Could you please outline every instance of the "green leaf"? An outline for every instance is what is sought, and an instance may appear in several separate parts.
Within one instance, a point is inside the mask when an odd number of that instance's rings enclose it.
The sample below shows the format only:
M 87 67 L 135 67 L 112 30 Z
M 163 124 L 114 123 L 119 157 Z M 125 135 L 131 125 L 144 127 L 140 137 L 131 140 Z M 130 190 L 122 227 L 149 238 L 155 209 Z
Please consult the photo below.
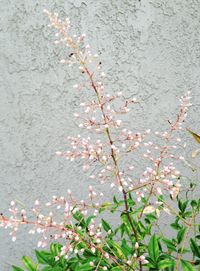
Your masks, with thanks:
M 47 266 L 43 268 L 42 271 L 52 271 L 54 269 L 51 267 Z
M 160 270 L 167 268 L 173 267 L 175 264 L 176 263 L 172 260 L 168 259 L 163 259 L 165 260 L 161 260 L 158 264 L 159 270 L 162 269 Z
M 126 257 L 124 253 L 124 252 L 121 247 L 118 243 L 113 241 L 114 240 L 108 240 L 107 242 L 110 248 L 111 247 L 113 251 L 114 249 L 115 254 L 121 259 L 121 258 L 125 259 Z
M 121 232 L 121 239 L 123 237 L 125 232 L 127 231 L 126 226 L 124 223 L 122 223 L 119 228 Z M 128 231 L 128 233 L 129 233 L 129 232 Z
M 156 238 L 155 233 L 151 238 L 148 245 L 148 252 L 151 259 L 156 263 L 159 256 L 159 247 L 157 237 Z
M 85 258 L 94 257 L 94 255 L 90 250 L 86 248 L 83 254 Z M 74 261 L 76 259 L 75 257 Z M 72 259 L 68 260 L 71 261 L 71 260 Z
M 28 256 L 24 256 L 22 259 L 22 261 L 25 267 L 30 271 L 37 271 L 37 265 L 33 263 L 33 262 Z
M 132 229 L 129 221 L 127 217 L 127 214 L 123 213 L 121 214 L 121 218 L 124 223 L 125 227 L 124 228 L 127 234 L 130 234 L 132 231 Z
M 102 225 L 105 231 L 108 232 L 110 229 L 111 231 L 111 228 L 109 224 L 103 219 L 102 220 Z
M 196 200 L 192 200 L 191 203 L 190 203 L 193 208 L 197 207 L 197 201 Z
M 146 215 L 145 220 L 146 223 L 151 224 L 158 219 L 155 215 L 151 214 L 147 214 L 149 215 Z
M 183 218 L 188 217 L 192 217 L 192 212 L 190 211 L 186 211 L 183 216 Z
M 119 267 L 114 267 L 110 270 L 113 271 L 121 271 L 123 270 Z
M 191 238 L 190 241 L 190 246 L 193 253 L 193 254 L 199 258 L 200 258 L 200 248 L 195 241 Z
M 63 271 L 63 268 L 56 266 L 58 267 L 50 267 L 49 269 L 45 269 L 42 271 Z
M 86 222 L 87 228 L 91 222 L 93 218 L 96 218 L 94 217 L 96 216 L 92 215 L 88 217 L 86 221 Z
M 171 227 L 176 230 L 180 230 L 182 228 L 180 224 L 179 223 L 179 218 L 177 218 L 174 223 L 170 224 Z
M 73 213 L 73 218 L 79 222 L 78 224 L 84 228 L 87 226 L 85 221 L 84 218 L 83 214 L 79 211 L 75 211 L 77 212 Z
M 51 255 L 52 254 L 46 251 L 39 251 L 35 250 L 36 257 L 39 263 L 42 264 L 47 264 L 51 265 L 52 263 L 53 258 L 55 258 Z
M 15 271 L 25 271 L 21 268 L 16 266 L 12 266 L 12 270 Z
M 58 255 L 60 253 L 61 249 L 62 246 L 60 244 L 52 243 L 50 246 L 50 250 L 53 256 L 54 257 Z
M 76 271 L 85 271 L 94 270 L 95 267 L 90 265 L 91 264 L 87 263 L 80 266 L 81 267 L 76 268 Z
M 129 256 L 132 252 L 132 248 L 128 246 L 128 245 L 125 239 L 122 239 L 122 241 L 121 248 L 125 256 L 128 257 L 128 254 Z
M 183 240 L 185 234 L 186 228 L 187 227 L 183 227 L 182 229 L 178 231 L 177 238 L 177 239 L 179 245 Z
M 136 228 L 138 232 L 138 236 L 139 235 L 143 237 L 148 234 L 150 234 L 150 228 L 145 225 L 140 221 L 137 223 L 137 227 Z
M 100 209 L 100 213 L 108 209 L 112 206 L 113 206 L 113 203 L 109 202 L 104 202 L 100 207 L 99 211 Z
M 188 200 L 184 202 L 182 200 L 178 200 L 178 205 L 181 212 L 182 213 L 184 213 L 187 207 L 189 201 Z
M 162 240 L 163 242 L 167 247 L 170 251 L 176 251 L 176 244 L 172 241 L 166 238 L 163 238 Z
M 116 204 L 118 204 L 118 202 L 115 196 L 113 198 L 113 202 Z
M 181 263 L 184 271 L 195 271 L 195 270 L 192 265 L 188 262 L 184 260 L 181 260 Z

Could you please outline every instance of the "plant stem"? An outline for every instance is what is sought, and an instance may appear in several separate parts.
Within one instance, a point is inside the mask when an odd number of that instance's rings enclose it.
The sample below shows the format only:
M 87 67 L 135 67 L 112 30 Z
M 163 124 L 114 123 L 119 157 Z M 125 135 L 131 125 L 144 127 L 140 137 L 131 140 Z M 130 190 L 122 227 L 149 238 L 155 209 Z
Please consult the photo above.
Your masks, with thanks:
M 137 231 L 133 223 L 129 213 L 129 210 L 127 198 L 127 194 L 124 188 L 119 172 L 120 172 L 114 150 L 112 148 L 113 142 L 109 128 L 105 128 L 107 129 L 105 130 L 108 138 L 111 149 L 111 155 L 115 169 L 116 172 L 115 172 L 118 182 L 122 188 L 122 190 L 125 206 L 125 211 L 129 222 L 133 231 L 136 241 L 137 243 L 138 241 L 138 236 Z M 100 105 L 100 107 L 105 123 L 107 123 L 107 120 L 106 115 L 104 111 L 104 108 L 102 104 L 100 95 L 96 86 L 94 82 L 91 74 L 85 64 L 84 65 L 84 69 L 90 80 L 92 88 L 93 88 L 97 96 L 98 101 Z M 141 271 L 143 270 L 141 261 L 139 259 L 139 270 Z M 139 246 L 137 250 L 138 254 L 138 258 L 140 255 L 140 250 Z
M 188 225 L 186 233 L 184 237 L 183 243 L 182 245 L 180 254 L 179 254 L 175 269 L 175 271 L 178 271 L 179 270 L 180 262 L 182 258 L 185 245 L 186 242 L 189 234 L 189 231 L 192 225 L 192 223 L 189 224 L 191 225 Z M 193 218 L 193 217 L 189 220 L 192 222 Z

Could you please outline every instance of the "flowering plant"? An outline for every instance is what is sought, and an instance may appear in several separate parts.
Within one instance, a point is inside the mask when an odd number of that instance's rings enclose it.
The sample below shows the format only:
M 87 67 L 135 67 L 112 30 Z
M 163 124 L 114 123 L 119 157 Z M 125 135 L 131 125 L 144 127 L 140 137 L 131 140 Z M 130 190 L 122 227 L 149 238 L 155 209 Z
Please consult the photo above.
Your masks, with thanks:
M 62 271 L 66 270 L 77 271 L 97 270 L 128 271 L 160 270 L 173 271 L 183 270 L 190 271 L 200 267 L 200 225 L 198 221 L 200 212 L 200 199 L 194 200 L 192 195 L 196 185 L 191 183 L 186 191 L 181 191 L 181 182 L 182 176 L 177 167 L 186 160 L 178 154 L 178 150 L 181 146 L 181 139 L 179 135 L 190 103 L 190 96 L 189 92 L 181 98 L 179 111 L 174 121 L 168 120 L 169 128 L 164 132 L 154 132 L 155 140 L 149 141 L 148 137 L 151 132 L 150 128 L 142 133 L 130 131 L 123 126 L 123 122 L 119 117 L 129 112 L 131 106 L 137 103 L 137 99 L 126 99 L 122 92 L 108 94 L 104 88 L 106 77 L 105 73 L 101 71 L 101 64 L 97 55 L 92 53 L 89 45 L 84 45 L 85 33 L 80 36 L 70 36 L 70 22 L 68 18 L 63 21 L 58 18 L 58 14 L 44 10 L 50 21 L 50 26 L 56 29 L 56 44 L 62 43 L 69 48 L 69 55 L 67 59 L 62 59 L 61 63 L 69 66 L 77 65 L 84 78 L 84 82 L 73 86 L 78 91 L 90 91 L 89 97 L 80 104 L 80 113 L 75 113 L 80 129 L 88 130 L 88 137 L 77 136 L 68 138 L 71 145 L 71 150 L 56 153 L 57 155 L 71 161 L 81 160 L 83 164 L 83 170 L 93 172 L 90 176 L 92 182 L 99 182 L 109 186 L 116 192 L 111 202 L 104 201 L 104 195 L 89 185 L 89 199 L 85 201 L 76 199 L 70 190 L 67 191 L 68 197 L 55 196 L 46 204 L 49 208 L 55 206 L 57 211 L 62 213 L 62 219 L 58 222 L 51 211 L 47 214 L 42 212 L 39 200 L 35 201 L 33 212 L 35 219 L 29 219 L 24 209 L 20 210 L 13 200 L 10 207 L 11 217 L 1 214 L 0 221 L 2 227 L 11 229 L 12 240 L 16 241 L 16 233 L 20 225 L 31 225 L 30 234 L 40 233 L 41 237 L 38 243 L 38 247 L 43 249 L 35 251 L 37 259 L 36 263 L 27 256 L 22 257 L 22 261 L 26 270 L 33 271 L 41 270 L 46 271 Z M 163 212 L 168 216 L 170 221 L 168 227 L 174 230 L 172 236 L 167 236 L 166 227 L 162 230 L 160 219 Z M 104 212 L 117 213 L 119 218 L 118 225 L 112 226 L 104 218 Z M 145 164 L 145 169 L 139 176 L 132 162 L 135 154 L 138 160 L 141 153 L 141 161 Z M 21 267 L 13 266 L 13 271 L 24 271 Z M 51 241 L 50 250 L 44 250 L 49 240 Z

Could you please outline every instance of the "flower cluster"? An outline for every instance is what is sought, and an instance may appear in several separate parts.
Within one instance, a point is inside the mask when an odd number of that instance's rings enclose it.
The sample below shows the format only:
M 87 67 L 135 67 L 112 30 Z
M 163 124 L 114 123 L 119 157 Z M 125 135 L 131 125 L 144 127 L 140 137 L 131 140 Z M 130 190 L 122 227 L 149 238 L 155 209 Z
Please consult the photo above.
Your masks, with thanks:
M 136 99 L 126 100 L 122 92 L 112 95 L 105 93 L 104 80 L 106 76 L 104 72 L 100 72 L 101 66 L 96 61 L 97 55 L 92 53 L 89 45 L 84 45 L 85 34 L 78 37 L 71 37 L 69 33 L 69 24 L 69 18 L 63 23 L 56 14 L 45 11 L 51 22 L 50 26 L 57 29 L 56 37 L 60 37 L 59 41 L 55 40 L 57 44 L 62 42 L 68 46 L 71 52 L 70 59 L 73 57 L 73 63 L 78 63 L 80 69 L 85 78 L 84 84 L 74 85 L 74 89 L 84 89 L 92 91 L 91 95 L 93 99 L 82 102 L 80 105 L 83 109 L 81 113 L 74 113 L 75 117 L 78 119 L 80 128 L 84 128 L 100 135 L 102 139 L 98 139 L 94 143 L 91 138 L 72 137 L 67 137 L 71 142 L 72 150 L 57 153 L 58 155 L 63 156 L 72 161 L 79 158 L 83 161 L 83 171 L 89 170 L 92 165 L 96 166 L 97 161 L 102 169 L 96 174 L 91 175 L 91 178 L 98 179 L 103 183 L 107 180 L 111 181 L 111 187 L 116 185 L 121 192 L 125 191 L 125 186 L 127 190 L 138 190 L 138 186 L 145 184 L 147 185 L 141 190 L 136 192 L 137 197 L 139 202 L 149 188 L 154 193 L 162 195 L 164 190 L 172 194 L 179 185 L 179 183 L 174 183 L 180 175 L 179 171 L 175 167 L 172 161 L 174 159 L 184 159 L 181 157 L 176 157 L 172 152 L 178 147 L 172 142 L 180 140 L 173 133 L 182 129 L 182 124 L 186 116 L 188 107 L 190 106 L 190 92 L 181 98 L 181 102 L 180 109 L 175 122 L 169 121 L 170 126 L 168 131 L 162 133 L 156 132 L 155 136 L 164 140 L 164 144 L 160 145 L 149 142 L 144 142 L 146 137 L 150 132 L 150 128 L 142 134 L 138 132 L 135 133 L 123 127 L 123 121 L 119 119 L 119 115 L 130 112 L 129 104 L 136 103 Z M 121 161 L 125 155 L 133 154 L 138 147 L 145 147 L 146 149 L 143 156 L 150 161 L 153 165 L 152 167 L 147 167 L 140 179 L 134 178 L 134 182 L 130 177 L 127 168 L 123 168 Z M 115 101 L 119 98 L 125 100 L 122 106 L 116 106 Z M 94 59 L 96 64 L 90 65 Z M 69 63 L 62 60 L 61 63 Z M 105 133 L 107 138 L 103 137 Z

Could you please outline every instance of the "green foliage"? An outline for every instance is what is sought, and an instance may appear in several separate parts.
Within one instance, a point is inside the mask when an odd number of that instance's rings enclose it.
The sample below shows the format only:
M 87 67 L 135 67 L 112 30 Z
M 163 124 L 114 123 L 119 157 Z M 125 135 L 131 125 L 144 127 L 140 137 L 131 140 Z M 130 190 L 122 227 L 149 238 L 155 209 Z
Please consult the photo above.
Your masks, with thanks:
M 195 271 L 194 267 L 192 266 L 193 265 L 188 262 L 189 261 L 181 260 L 181 261 L 182 267 L 184 271 Z
M 26 268 L 27 269 L 30 271 L 37 271 L 38 269 L 38 265 L 34 263 L 33 262 L 28 256 L 24 256 L 22 259 L 22 261 L 24 265 Z
M 179 259 L 179 266 L 185 271 L 191 270 L 196 271 L 200 270 L 200 247 L 199 243 L 200 237 L 200 224 L 198 219 L 200 210 L 200 200 L 177 198 L 177 210 L 171 225 L 174 232 L 171 236 L 167 236 L 164 230 L 157 229 L 157 234 L 155 234 L 155 228 L 159 220 L 159 216 L 155 212 L 148 214 L 144 214 L 141 220 L 140 215 L 146 203 L 145 199 L 140 205 L 136 205 L 134 201 L 129 196 L 128 205 L 128 211 L 121 211 L 121 223 L 116 227 L 112 227 L 110 223 L 104 219 L 101 219 L 102 231 L 105 235 L 104 242 L 100 245 L 103 252 L 109 254 L 109 258 L 105 257 L 98 250 L 92 251 L 89 243 L 95 245 L 95 241 L 92 237 L 88 235 L 90 225 L 94 218 L 93 214 L 86 218 L 78 211 L 73 214 L 75 223 L 73 227 L 82 239 L 77 242 L 73 241 L 71 243 L 78 252 L 76 254 L 72 251 L 66 260 L 64 256 L 60 256 L 62 245 L 58 243 L 52 243 L 49 250 L 35 250 L 37 262 L 32 261 L 27 255 L 21 259 L 25 269 L 22 267 L 13 266 L 13 271 L 74 271 L 83 271 L 96 270 L 95 266 L 99 265 L 98 270 L 103 271 L 105 266 L 110 270 L 118 271 L 123 270 L 129 271 L 138 269 L 138 261 L 136 257 L 131 266 L 127 265 L 128 260 L 138 254 L 138 249 L 135 244 L 138 243 L 139 251 L 140 255 L 145 255 L 147 261 L 143 263 L 143 271 L 149 270 L 150 271 L 162 270 L 167 271 L 177 271 L 177 259 Z M 113 202 L 104 204 L 102 212 L 109 211 L 112 213 L 118 211 L 125 202 L 114 197 Z M 137 240 L 132 228 L 134 227 L 137 233 Z M 72 226 L 67 225 L 67 229 L 72 229 Z M 164 207 L 160 204 L 160 211 Z M 110 261 L 114 257 L 117 261 Z M 189 245 L 187 240 L 189 235 Z M 195 221 L 195 225 L 191 224 Z M 164 200 L 160 197 L 159 200 Z M 80 251 L 84 248 L 83 252 Z
M 190 247 L 192 251 L 194 256 L 198 257 L 200 260 L 200 246 L 195 242 L 196 241 L 191 238 L 190 241 Z
M 12 266 L 12 270 L 15 271 L 25 271 L 21 268 L 16 266 Z
M 148 249 L 149 259 L 151 259 L 154 263 L 158 263 L 157 262 L 160 252 L 159 246 L 158 244 L 158 240 L 156 236 L 155 237 L 155 233 L 151 238 L 149 242 Z
M 198 219 L 199 215 L 199 200 L 193 200 L 177 198 L 177 212 L 170 227 L 176 232 L 170 236 L 166 236 L 163 231 L 158 231 L 156 235 L 154 229 L 160 218 L 154 213 L 144 214 L 142 219 L 139 218 L 142 211 L 142 207 L 145 202 L 138 206 L 133 201 L 129 196 L 128 207 L 128 212 L 121 212 L 121 224 L 114 228 L 106 219 L 101 219 L 102 229 L 105 234 L 104 243 L 100 246 L 103 252 L 109 254 L 109 259 L 103 256 L 98 250 L 92 251 L 90 246 L 88 246 L 88 241 L 95 246 L 95 242 L 88 234 L 88 229 L 94 217 L 92 214 L 86 218 L 78 211 L 73 214 L 75 222 L 74 227 L 82 225 L 80 229 L 76 228 L 76 230 L 83 239 L 76 243 L 75 241 L 72 242 L 73 246 L 78 249 L 78 253 L 71 253 L 67 259 L 60 255 L 62 245 L 58 243 L 51 243 L 49 251 L 39 250 L 35 251 L 37 262 L 32 261 L 28 256 L 24 256 L 22 260 L 25 270 L 32 271 L 83 271 L 96 270 L 95 266 L 99 265 L 98 270 L 104 271 L 103 267 L 107 266 L 107 270 L 112 270 L 116 271 L 123 270 L 124 266 L 127 271 L 138 269 L 138 261 L 136 257 L 131 268 L 126 264 L 128 260 L 138 253 L 136 242 L 138 242 L 138 246 L 140 250 L 140 255 L 145 255 L 146 261 L 143 265 L 143 271 L 147 270 L 152 271 L 160 270 L 169 271 L 177 271 L 177 254 L 179 259 L 179 266 L 185 271 L 191 270 L 196 271 L 200 270 L 200 247 L 199 243 L 200 237 L 200 224 Z M 123 200 L 118 200 L 114 196 L 112 205 L 107 203 L 102 207 L 107 209 L 112 213 L 119 210 L 123 204 Z M 189 245 L 186 241 L 189 233 L 188 230 L 194 233 L 192 238 L 189 238 Z M 13 271 L 24 271 L 22 267 L 13 266 Z M 132 227 L 136 228 L 137 234 L 137 240 Z M 111 257 L 115 257 L 118 261 L 110 261 Z M 195 221 L 195 225 L 189 224 Z M 66 226 L 71 230 L 71 226 Z M 79 251 L 84 248 L 82 253 Z M 193 217 L 197 218 L 194 221 Z

